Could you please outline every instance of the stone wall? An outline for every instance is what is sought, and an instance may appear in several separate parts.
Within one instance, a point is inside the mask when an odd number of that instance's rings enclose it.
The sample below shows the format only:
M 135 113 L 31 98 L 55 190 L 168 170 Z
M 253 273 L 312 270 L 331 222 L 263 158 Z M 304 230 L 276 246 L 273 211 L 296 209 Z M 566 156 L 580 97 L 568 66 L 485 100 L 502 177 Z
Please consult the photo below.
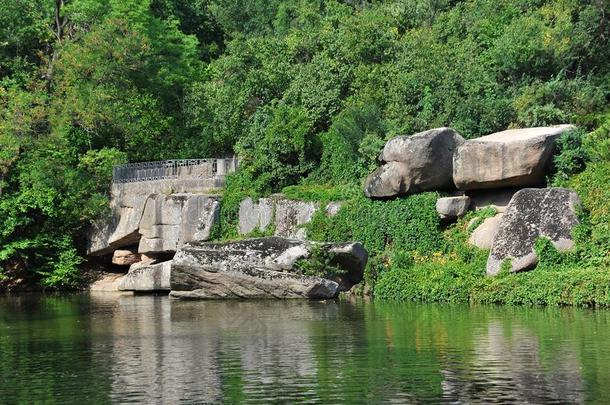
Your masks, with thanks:
M 239 210 L 239 218 L 238 231 L 240 235 L 247 235 L 256 231 L 268 233 L 273 226 L 273 236 L 304 240 L 307 236 L 304 225 L 312 220 L 314 214 L 319 210 L 320 206 L 319 202 L 311 202 L 291 200 L 285 198 L 281 195 L 276 195 L 268 198 L 260 198 L 257 202 L 248 197 L 241 202 Z M 340 208 L 340 203 L 336 202 L 331 202 L 325 208 L 326 214 L 331 216 L 337 213 Z

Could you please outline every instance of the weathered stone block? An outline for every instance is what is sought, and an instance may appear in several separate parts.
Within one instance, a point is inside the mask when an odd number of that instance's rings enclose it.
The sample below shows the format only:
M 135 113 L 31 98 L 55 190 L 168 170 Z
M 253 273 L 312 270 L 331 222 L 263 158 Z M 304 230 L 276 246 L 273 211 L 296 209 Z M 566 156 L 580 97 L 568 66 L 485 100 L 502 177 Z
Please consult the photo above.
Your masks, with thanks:
M 578 222 L 576 211 L 580 203 L 580 199 L 574 191 L 562 188 L 546 188 L 540 189 L 528 188 L 520 191 L 515 194 L 502 218 L 498 232 L 494 238 L 487 264 L 487 273 L 492 276 L 498 273 L 504 260 L 511 260 L 510 271 L 515 272 L 532 269 L 537 263 L 538 259 L 534 249 L 536 241 L 542 237 L 547 237 L 558 250 L 570 250 L 573 246 L 571 231 Z
M 317 244 L 310 242 L 274 237 L 223 243 L 200 243 L 186 245 L 177 252 L 172 264 L 171 281 L 171 296 L 182 298 L 328 298 L 336 296 L 340 290 L 346 290 L 361 280 L 368 256 L 360 243 L 334 244 Z M 308 259 L 315 244 L 333 254 L 333 265 L 343 269 L 347 272 L 331 280 L 302 274 L 296 265 L 300 259 Z
M 275 236 L 298 239 L 306 239 L 306 229 L 302 227 L 311 220 L 319 205 L 316 203 L 282 199 L 276 200 L 275 213 Z
M 411 194 L 431 190 L 443 190 L 453 188 L 453 155 L 456 148 L 465 141 L 456 131 L 450 128 L 436 128 L 409 136 L 401 136 L 394 138 L 387 142 L 380 156 L 380 160 L 385 163 L 367 178 L 364 191 L 366 196 L 372 198 L 380 198 Z
M 454 196 L 452 197 L 447 197 L 439 198 L 436 203 L 436 209 L 440 216 L 440 217 L 444 219 L 449 218 L 457 218 L 462 216 L 466 214 L 471 204 L 471 199 L 467 196 Z
M 550 127 L 515 129 L 500 132 L 463 142 L 459 145 L 453 158 L 453 180 L 457 188 L 461 190 L 484 189 L 492 188 L 534 186 L 544 184 L 545 176 L 554 151 L 556 138 L 563 133 L 575 129 L 573 125 L 559 125 Z
M 119 290 L 124 291 L 152 292 L 157 291 L 170 291 L 171 260 L 161 263 L 141 266 L 129 271 L 122 279 L 118 286 Z

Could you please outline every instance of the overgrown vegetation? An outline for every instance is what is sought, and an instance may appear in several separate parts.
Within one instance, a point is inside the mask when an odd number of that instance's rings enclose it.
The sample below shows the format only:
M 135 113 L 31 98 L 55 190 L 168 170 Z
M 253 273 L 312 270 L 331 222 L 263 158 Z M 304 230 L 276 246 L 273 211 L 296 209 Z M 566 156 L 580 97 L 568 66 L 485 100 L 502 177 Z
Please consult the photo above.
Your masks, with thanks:
M 584 171 L 575 175 L 576 167 L 584 168 L 582 156 L 599 156 L 597 149 L 600 143 L 582 142 L 579 133 L 567 135 L 560 143 L 561 149 L 555 159 L 558 170 L 551 182 L 572 188 L 577 191 L 582 200 L 583 209 L 580 215 L 581 222 L 574 230 L 575 249 L 567 253 L 559 253 L 547 238 L 538 240 L 535 249 L 540 260 L 535 271 L 513 274 L 505 270 L 495 277 L 486 277 L 485 270 L 488 252 L 468 245 L 466 241 L 474 226 L 467 226 L 473 215 L 490 215 L 484 212 L 472 213 L 445 232 L 446 250 L 442 255 L 433 255 L 421 260 L 405 260 L 402 252 L 394 252 L 394 261 L 381 272 L 375 291 L 377 297 L 397 300 L 550 305 L 569 305 L 610 307 L 610 191 L 607 186 L 610 178 L 610 160 L 604 159 L 589 161 Z M 590 136 L 609 137 L 607 132 L 602 136 L 598 133 Z M 581 149 L 583 143 L 593 147 Z M 583 152 L 574 154 L 574 150 Z
M 319 239 L 361 238 L 373 253 L 368 277 L 404 262 L 418 263 L 419 258 L 451 255 L 450 245 L 433 215 L 432 193 L 392 202 L 370 202 L 359 195 L 362 179 L 373 167 L 385 139 L 440 126 L 452 126 L 468 138 L 511 127 L 574 122 L 591 135 L 563 139 L 553 182 L 577 187 L 589 211 L 584 222 L 593 247 L 587 263 L 608 263 L 601 253 L 608 245 L 607 183 L 610 117 L 607 113 L 610 88 L 609 6 L 605 0 L 431 0 L 353 1 L 251 0 L 88 0 L 42 1 L 6 0 L 0 14 L 0 279 L 28 278 L 50 286 L 75 286 L 86 227 L 107 205 L 106 195 L 113 163 L 240 154 L 241 169 L 230 181 L 223 197 L 223 219 L 216 235 L 234 237 L 238 202 L 245 196 L 258 197 L 283 190 L 291 197 L 321 201 L 346 200 L 344 211 L 325 225 L 319 217 L 310 230 Z

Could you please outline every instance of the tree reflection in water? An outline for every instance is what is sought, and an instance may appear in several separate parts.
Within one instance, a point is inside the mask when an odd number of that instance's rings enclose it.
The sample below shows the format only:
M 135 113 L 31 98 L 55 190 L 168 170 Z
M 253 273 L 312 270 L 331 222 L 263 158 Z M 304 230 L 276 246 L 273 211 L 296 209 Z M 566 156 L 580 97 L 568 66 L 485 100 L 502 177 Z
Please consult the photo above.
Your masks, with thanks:
M 300 399 L 326 403 L 385 402 L 409 403 L 426 401 L 467 403 L 512 402 L 583 402 L 602 398 L 610 380 L 606 365 L 610 358 L 608 311 L 469 306 L 292 301 L 175 301 L 163 296 L 121 296 L 106 294 L 55 297 L 25 296 L 0 298 L 0 397 L 11 403 L 67 398 L 75 401 L 169 403 L 293 402 Z

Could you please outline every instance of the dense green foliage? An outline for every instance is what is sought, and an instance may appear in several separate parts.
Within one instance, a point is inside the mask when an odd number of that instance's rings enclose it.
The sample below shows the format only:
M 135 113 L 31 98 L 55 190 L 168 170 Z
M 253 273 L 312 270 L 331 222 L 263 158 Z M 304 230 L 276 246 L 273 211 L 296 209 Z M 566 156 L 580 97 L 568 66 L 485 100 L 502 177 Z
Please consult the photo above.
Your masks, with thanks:
M 246 195 L 258 196 L 281 191 L 320 200 L 349 199 L 348 211 L 390 227 L 385 233 L 369 223 L 358 231 L 376 253 L 402 243 L 405 251 L 448 250 L 438 246 L 440 228 L 431 222 L 430 195 L 379 205 L 354 196 L 363 177 L 370 171 L 385 139 L 443 125 L 454 127 L 467 138 L 511 127 L 573 122 L 594 135 L 563 140 L 553 183 L 580 186 L 588 201 L 598 201 L 596 186 L 607 176 L 610 80 L 610 8 L 604 0 L 425 0 L 360 1 L 318 0 L 231 1 L 227 0 L 83 0 L 45 1 L 7 0 L 0 12 L 0 276 L 33 278 L 49 285 L 75 285 L 86 225 L 104 209 L 111 167 L 116 162 L 240 155 L 241 169 L 228 184 L 219 235 L 231 236 L 239 199 Z M 599 249 L 604 249 L 603 215 L 591 204 L 590 230 Z M 346 231 L 356 223 L 346 215 L 337 217 L 336 228 Z M 318 238 L 343 236 L 319 227 Z M 573 179 L 589 160 L 593 165 Z M 372 245 L 379 235 L 388 240 Z

